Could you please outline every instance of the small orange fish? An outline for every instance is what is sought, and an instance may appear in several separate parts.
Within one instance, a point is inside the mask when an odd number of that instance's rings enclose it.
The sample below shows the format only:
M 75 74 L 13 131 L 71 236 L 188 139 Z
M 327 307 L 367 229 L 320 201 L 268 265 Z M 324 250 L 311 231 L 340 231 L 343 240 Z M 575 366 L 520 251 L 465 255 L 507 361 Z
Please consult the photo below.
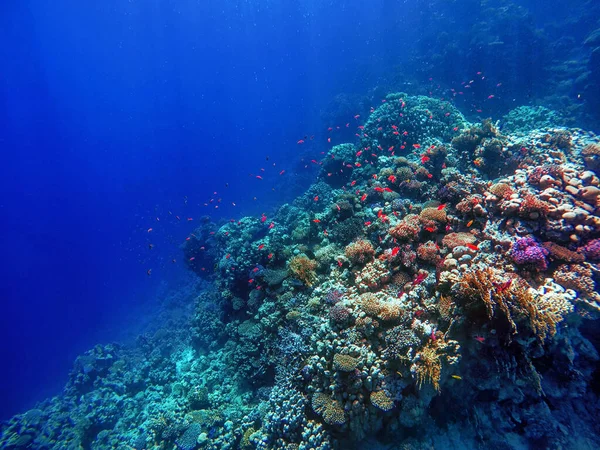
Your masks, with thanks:
M 256 267 L 253 269 L 253 273 L 255 273 L 259 271 L 259 269 L 260 268 Z
M 254 279 L 249 279 L 248 282 L 250 284 L 252 284 L 254 281 Z
M 467 243 L 466 245 L 469 249 L 474 250 L 478 250 L 478 246 L 473 244 Z
M 437 208 L 437 210 L 443 210 L 446 206 L 446 204 L 440 204 Z
M 358 114 L 353 117 L 356 119 L 357 119 L 361 116 Z
M 392 249 L 391 254 L 392 256 L 396 256 L 399 252 L 399 247 L 396 247 Z
M 384 189 L 380 187 L 376 187 L 373 189 L 377 192 L 381 192 L 380 193 L 384 191 Z
M 315 196 L 313 200 L 315 201 L 315 202 L 319 200 L 319 197 L 317 196 Z
M 305 141 L 301 139 L 297 141 L 297 144 L 303 144 Z
M 431 233 L 435 232 L 435 228 L 431 227 L 426 227 L 425 230 Z
M 421 163 L 425 164 L 426 162 L 430 161 L 430 158 L 427 156 L 425 155 L 421 157 Z
M 474 220 L 470 220 L 466 225 L 468 227 L 470 227 L 474 222 Z
M 368 221 L 363 224 L 366 226 L 368 226 L 372 224 L 370 223 L 372 222 Z
M 260 250 L 264 248 L 264 244 L 260 244 L 258 247 L 258 250 Z
M 269 253 L 268 255 L 268 259 L 272 259 L 273 255 L 273 253 Z
M 396 176 L 392 175 L 391 175 L 388 177 L 388 181 L 392 182 L 390 183 L 395 183 L 397 179 Z
M 361 201 L 365 201 L 367 198 L 367 194 L 363 194 L 362 198 L 361 196 Z
M 257 175 L 256 178 L 260 180 L 264 179 L 259 175 Z
M 271 222 L 268 228 L 269 229 L 275 228 L 273 227 L 275 226 L 274 222 Z
M 385 187 L 383 190 L 386 192 L 392 192 L 392 189 L 388 188 L 390 187 Z
M 313 222 L 315 223 L 319 223 L 322 222 L 318 219 L 313 219 Z
M 350 185 L 353 186 L 356 184 L 356 180 L 353 180 Z
M 413 148 L 417 149 L 421 148 L 421 145 L 419 144 L 413 144 Z
M 282 170 L 279 174 L 279 175 L 283 175 L 285 172 L 285 170 Z

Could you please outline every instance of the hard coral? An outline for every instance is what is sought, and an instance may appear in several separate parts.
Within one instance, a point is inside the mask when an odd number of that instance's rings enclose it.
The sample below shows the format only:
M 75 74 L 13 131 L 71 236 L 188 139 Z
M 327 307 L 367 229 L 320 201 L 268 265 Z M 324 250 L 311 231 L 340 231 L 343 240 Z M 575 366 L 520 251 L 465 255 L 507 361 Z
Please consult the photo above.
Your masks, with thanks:
M 592 261 L 600 261 L 600 237 L 599 239 L 595 239 L 588 242 L 582 249 L 583 253 L 584 253 L 587 260 Z
M 531 237 L 518 239 L 513 245 L 510 252 L 510 256 L 515 263 L 521 265 L 525 265 L 536 270 L 544 271 L 548 268 L 548 264 L 546 258 L 549 252 Z
M 470 233 L 462 232 L 455 233 L 450 233 L 444 236 L 442 240 L 442 244 L 450 249 L 459 246 L 465 246 L 468 244 L 474 244 L 476 241 L 476 237 Z
M 419 245 L 417 249 L 417 256 L 422 260 L 431 264 L 435 264 L 440 258 L 438 251 L 438 247 L 436 243 L 432 241 L 427 242 Z
M 314 393 L 311 404 L 314 411 L 321 416 L 322 416 L 325 422 L 330 425 L 342 425 L 346 420 L 344 410 L 339 402 L 335 399 L 323 393 Z
M 420 219 L 432 220 L 443 223 L 447 221 L 446 209 L 440 209 L 432 207 L 427 207 L 422 210 L 420 214 Z
M 490 186 L 489 191 L 489 192 L 498 197 L 502 199 L 503 198 L 505 199 L 509 197 L 513 192 L 512 188 L 506 183 L 505 183 L 499 182 L 501 183 L 496 183 Z
M 401 240 L 411 240 L 416 238 L 421 230 L 421 225 L 418 216 L 412 214 L 408 214 L 404 219 L 400 221 L 393 227 L 389 229 L 389 234 L 394 238 Z
M 316 279 L 316 275 L 315 270 L 318 264 L 304 255 L 300 255 L 292 258 L 289 263 L 289 269 L 292 275 L 296 278 L 302 282 L 307 286 L 311 286 Z
M 357 368 L 359 360 L 349 355 L 339 354 L 335 354 L 333 358 L 333 369 L 344 372 L 351 372 Z
M 543 242 L 542 245 L 549 253 L 550 256 L 554 259 L 569 262 L 579 263 L 584 261 L 586 257 L 582 254 L 574 251 L 572 251 L 567 248 L 557 244 L 553 242 Z
M 381 390 L 379 391 L 373 392 L 370 394 L 370 398 L 372 405 L 381 410 L 386 412 L 392 410 L 394 406 L 394 402 L 386 390 Z
M 359 239 L 347 246 L 345 250 L 346 257 L 354 264 L 364 264 L 370 261 L 372 261 L 375 253 L 375 251 L 372 245 L 369 241 L 363 239 Z

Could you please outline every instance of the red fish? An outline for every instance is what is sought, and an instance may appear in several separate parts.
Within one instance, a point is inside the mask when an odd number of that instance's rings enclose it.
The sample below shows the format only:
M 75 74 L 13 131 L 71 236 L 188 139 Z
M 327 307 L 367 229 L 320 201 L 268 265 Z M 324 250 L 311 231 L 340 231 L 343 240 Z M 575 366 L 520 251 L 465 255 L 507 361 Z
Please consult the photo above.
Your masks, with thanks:
M 248 282 L 250 284 L 252 284 L 254 281 L 254 279 L 249 279 Z
M 354 180 L 349 184 L 352 186 L 354 186 L 356 184 L 356 180 Z
M 413 282 L 413 285 L 417 285 L 423 282 L 427 276 L 427 274 L 421 273 L 420 274 L 419 273 Z
M 397 179 L 396 176 L 392 175 L 391 175 L 388 177 L 388 181 L 392 182 L 390 183 L 395 183 Z
M 377 192 L 381 192 L 380 193 L 384 191 L 384 189 L 380 187 L 376 187 L 373 189 Z
M 425 230 L 431 233 L 435 232 L 435 228 L 431 227 L 426 227 Z
M 260 250 L 264 248 L 264 244 L 260 244 L 258 247 L 258 250 Z
M 399 252 L 399 247 L 394 247 L 391 252 L 392 257 L 393 256 L 396 256 Z
M 279 175 L 283 175 L 285 172 L 285 170 L 282 170 L 279 174 Z
M 303 144 L 305 141 L 301 139 L 297 141 L 297 144 Z
M 275 228 L 273 227 L 275 226 L 274 222 L 271 222 L 268 228 L 269 229 Z
M 481 336 L 474 336 L 473 338 L 477 341 L 481 343 L 484 343 L 485 342 L 485 338 Z
M 273 253 L 269 253 L 268 255 L 268 259 L 272 259 L 273 255 Z
M 422 146 L 419 144 L 413 144 L 413 148 L 418 149 Z
M 473 244 L 467 243 L 466 245 L 469 249 L 474 250 L 478 250 L 478 246 Z
M 358 114 L 353 117 L 356 119 L 357 119 L 361 116 Z
M 363 224 L 366 226 L 368 226 L 372 224 L 370 223 L 372 222 L 368 221 Z
M 190 256 L 189 261 L 194 261 L 195 259 L 195 257 L 191 257 Z
M 398 127 L 394 125 L 391 125 L 391 128 L 395 130 L 398 130 Z
M 315 201 L 315 202 L 319 200 L 319 197 L 317 196 L 315 196 L 313 200 Z
M 343 264 L 342 261 L 338 260 L 337 262 L 339 267 L 342 267 Z
M 429 161 L 430 161 L 430 158 L 427 156 L 425 155 L 421 157 L 421 162 L 424 164 Z
M 363 194 L 362 198 L 361 196 L 361 201 L 365 201 L 367 198 L 367 194 Z
M 260 180 L 264 179 L 261 177 L 263 176 L 258 175 L 255 177 Z
M 390 187 L 385 187 L 383 190 L 386 192 L 392 192 L 392 189 L 388 188 Z
M 497 291 L 499 292 L 503 292 L 510 288 L 511 285 L 513 280 L 511 279 L 507 281 L 496 286 Z
M 440 204 L 437 208 L 437 210 L 443 210 L 446 206 L 446 204 Z
M 313 219 L 313 222 L 318 223 L 322 222 L 318 219 Z
M 263 214 L 261 217 L 261 222 L 263 223 L 267 220 L 267 216 Z
M 149 233 L 153 231 L 153 228 L 150 228 L 146 231 Z

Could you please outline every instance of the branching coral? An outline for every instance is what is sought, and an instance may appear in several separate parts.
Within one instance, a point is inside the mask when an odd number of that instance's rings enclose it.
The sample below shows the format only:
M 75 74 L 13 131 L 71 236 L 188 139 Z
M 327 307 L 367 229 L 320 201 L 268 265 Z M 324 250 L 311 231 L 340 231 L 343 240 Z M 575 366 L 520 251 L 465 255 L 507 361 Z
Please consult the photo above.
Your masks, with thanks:
M 550 256 L 554 259 L 567 262 L 578 263 L 582 262 L 586 259 L 583 254 L 570 250 L 564 247 L 553 242 L 543 242 L 542 245 L 549 253 Z
M 459 284 L 459 297 L 463 302 L 466 314 L 473 320 L 481 320 L 480 314 L 483 307 L 487 316 L 487 320 L 500 320 L 508 326 L 511 334 L 517 334 L 517 327 L 516 320 L 526 318 L 530 328 L 540 340 L 546 339 L 547 334 L 553 335 L 556 331 L 556 316 L 546 308 L 540 308 L 541 304 L 535 300 L 526 282 L 518 278 L 512 278 L 507 281 L 503 280 L 495 269 L 489 267 L 465 272 Z
M 513 189 L 507 183 L 499 182 L 501 183 L 496 183 L 490 186 L 489 191 L 489 192 L 498 197 L 501 199 L 505 199 L 509 197 L 513 193 Z
M 424 384 L 430 383 L 437 392 L 441 391 L 439 381 L 440 383 L 442 365 L 440 356 L 438 353 L 438 348 L 440 340 L 430 340 L 420 352 L 417 356 L 417 361 L 415 370 L 415 374 L 418 387 L 422 388 Z

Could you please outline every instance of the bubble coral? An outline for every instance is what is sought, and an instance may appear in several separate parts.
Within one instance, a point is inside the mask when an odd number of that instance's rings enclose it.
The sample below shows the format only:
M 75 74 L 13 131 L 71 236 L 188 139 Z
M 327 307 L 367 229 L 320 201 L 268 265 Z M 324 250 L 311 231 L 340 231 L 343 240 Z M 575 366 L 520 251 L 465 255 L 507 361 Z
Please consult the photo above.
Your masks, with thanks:
M 368 240 L 358 239 L 347 246 L 345 250 L 346 257 L 354 264 L 363 264 L 373 260 L 375 251 L 372 245 Z
M 519 265 L 527 265 L 538 270 L 544 271 L 549 267 L 546 258 L 549 252 L 531 237 L 525 237 L 517 240 L 513 245 L 510 252 L 510 256 L 515 263 Z

